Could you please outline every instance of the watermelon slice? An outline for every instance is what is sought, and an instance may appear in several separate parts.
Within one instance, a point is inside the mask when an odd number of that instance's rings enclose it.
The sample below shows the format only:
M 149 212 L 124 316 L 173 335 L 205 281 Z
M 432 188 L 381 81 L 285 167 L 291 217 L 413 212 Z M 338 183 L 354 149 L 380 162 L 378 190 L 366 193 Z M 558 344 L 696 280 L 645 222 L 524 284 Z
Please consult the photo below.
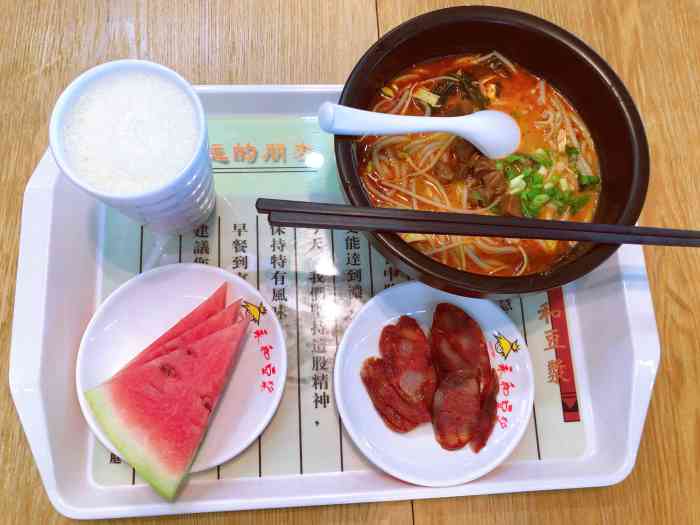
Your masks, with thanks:
M 179 487 L 189 470 L 208 427 L 213 412 L 226 385 L 246 332 L 249 321 L 247 316 L 241 316 L 233 325 L 186 346 L 119 373 L 103 384 L 85 393 L 86 398 L 100 426 L 126 461 L 161 495 L 168 500 L 174 499 Z
M 125 365 L 119 373 L 123 373 L 133 367 L 144 364 L 156 358 L 180 348 L 191 344 L 233 324 L 241 312 L 240 307 L 241 301 L 240 299 L 221 311 L 215 314 L 199 324 L 191 328 L 180 335 L 158 346 L 151 345 Z
M 127 364 L 127 367 L 134 364 L 147 362 L 157 355 L 161 355 L 159 347 L 168 342 L 178 337 L 216 314 L 225 308 L 227 289 L 227 283 L 224 283 L 218 288 L 203 302 L 152 343 Z

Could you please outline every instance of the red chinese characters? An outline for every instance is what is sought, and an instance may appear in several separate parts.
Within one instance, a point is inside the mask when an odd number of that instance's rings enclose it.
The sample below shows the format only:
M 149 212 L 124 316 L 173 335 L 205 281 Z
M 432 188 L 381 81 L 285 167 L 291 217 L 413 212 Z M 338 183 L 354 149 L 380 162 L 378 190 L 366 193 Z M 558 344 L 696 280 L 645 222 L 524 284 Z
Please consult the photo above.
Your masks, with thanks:
M 254 339 L 260 344 L 259 349 L 262 354 L 264 359 L 266 362 L 260 371 L 261 376 L 269 378 L 274 377 L 277 372 L 275 365 L 269 362 L 271 357 L 273 346 L 269 344 L 264 344 L 264 339 L 268 334 L 267 329 L 259 328 L 254 331 Z M 266 379 L 261 382 L 261 391 L 270 393 L 274 391 L 274 381 L 271 379 Z
M 516 386 L 513 382 L 507 379 L 507 377 L 512 371 L 512 365 L 498 364 L 495 371 L 497 380 L 500 380 L 500 391 L 504 397 L 508 398 L 511 392 Z M 494 404 L 495 408 L 500 410 L 503 413 L 511 413 L 513 408 L 511 403 L 506 399 Z M 509 421 L 506 415 L 501 414 L 497 414 L 495 418 L 500 428 L 504 429 L 508 427 Z
M 503 393 L 504 397 L 509 397 L 511 390 L 514 389 L 516 385 L 509 381 L 500 381 L 500 391 Z
M 497 373 L 500 375 L 512 372 L 512 366 L 504 364 L 498 364 L 496 368 Z

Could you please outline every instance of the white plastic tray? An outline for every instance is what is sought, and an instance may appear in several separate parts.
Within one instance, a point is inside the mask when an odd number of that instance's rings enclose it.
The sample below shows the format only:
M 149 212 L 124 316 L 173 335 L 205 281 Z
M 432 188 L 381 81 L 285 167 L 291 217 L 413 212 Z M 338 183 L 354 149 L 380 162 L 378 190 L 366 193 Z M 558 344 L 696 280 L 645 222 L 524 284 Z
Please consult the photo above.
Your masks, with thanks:
M 213 477 L 192 479 L 175 504 L 162 501 L 148 486 L 137 482 L 106 484 L 94 478 L 94 440 L 80 412 L 74 388 L 75 359 L 81 336 L 104 291 L 105 209 L 62 178 L 48 151 L 39 163 L 25 190 L 10 364 L 11 393 L 50 500 L 59 512 L 72 518 L 102 518 L 410 499 L 613 485 L 626 477 L 634 466 L 659 360 L 660 350 L 642 250 L 637 247 L 623 247 L 599 269 L 563 290 L 581 422 L 556 428 L 575 429 L 581 448 L 574 454 L 544 454 L 548 442 L 568 439 L 543 427 L 549 400 L 542 384 L 536 395 L 536 407 L 541 406 L 539 435 L 535 424 L 530 449 L 518 451 L 502 466 L 479 480 L 452 488 L 423 488 L 406 484 L 385 475 L 358 459 L 350 472 L 348 454 L 358 454 L 346 445 L 345 468 L 341 456 L 340 469 L 302 469 L 305 473 L 265 474 L 261 465 L 254 477 L 225 477 L 217 471 Z M 210 86 L 197 88 L 208 116 L 313 116 L 321 102 L 338 99 L 340 86 Z M 526 331 L 525 313 L 533 304 L 529 296 L 517 299 Z M 288 377 L 288 384 L 298 385 L 298 376 Z M 537 343 L 528 340 L 532 353 Z

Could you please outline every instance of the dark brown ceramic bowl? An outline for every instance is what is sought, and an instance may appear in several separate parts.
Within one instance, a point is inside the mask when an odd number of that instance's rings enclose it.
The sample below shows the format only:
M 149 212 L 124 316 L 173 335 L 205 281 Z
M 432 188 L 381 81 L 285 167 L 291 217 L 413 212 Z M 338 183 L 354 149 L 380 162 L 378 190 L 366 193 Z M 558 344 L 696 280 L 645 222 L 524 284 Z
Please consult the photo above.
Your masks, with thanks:
M 647 191 L 649 172 L 648 146 L 642 122 L 630 95 L 618 77 L 606 62 L 578 38 L 545 20 L 517 11 L 491 7 L 457 7 L 431 12 L 408 21 L 383 36 L 362 57 L 349 76 L 340 99 L 340 104 L 363 109 L 368 108 L 375 93 L 390 79 L 406 68 L 426 60 L 447 55 L 498 51 L 549 82 L 569 99 L 587 124 L 597 147 L 603 180 L 601 197 L 595 218 L 595 222 L 633 225 L 639 217 Z M 410 276 L 437 288 L 464 295 L 484 295 L 506 293 L 524 293 L 549 289 L 573 281 L 594 269 L 615 252 L 617 245 L 582 244 L 547 273 L 518 277 L 492 277 L 457 270 L 442 264 L 413 249 L 396 234 L 376 233 L 369 236 L 373 245 L 389 260 Z M 354 205 L 365 206 L 371 205 L 358 175 L 358 158 L 355 138 L 336 136 L 335 150 L 340 178 L 348 200 Z

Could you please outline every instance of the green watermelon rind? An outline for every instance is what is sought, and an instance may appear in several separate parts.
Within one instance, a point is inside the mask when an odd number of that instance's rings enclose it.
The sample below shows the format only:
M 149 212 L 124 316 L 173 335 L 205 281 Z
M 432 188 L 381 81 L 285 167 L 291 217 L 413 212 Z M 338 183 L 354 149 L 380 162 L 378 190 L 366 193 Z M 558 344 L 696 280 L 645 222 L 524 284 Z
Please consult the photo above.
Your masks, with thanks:
M 154 460 L 154 456 L 148 452 L 115 411 L 108 392 L 104 385 L 85 392 L 85 396 L 100 426 L 125 461 L 131 465 L 145 481 L 149 483 L 160 495 L 168 500 L 173 500 L 183 479 L 189 470 L 184 470 L 181 475 L 174 474 L 163 465 Z

